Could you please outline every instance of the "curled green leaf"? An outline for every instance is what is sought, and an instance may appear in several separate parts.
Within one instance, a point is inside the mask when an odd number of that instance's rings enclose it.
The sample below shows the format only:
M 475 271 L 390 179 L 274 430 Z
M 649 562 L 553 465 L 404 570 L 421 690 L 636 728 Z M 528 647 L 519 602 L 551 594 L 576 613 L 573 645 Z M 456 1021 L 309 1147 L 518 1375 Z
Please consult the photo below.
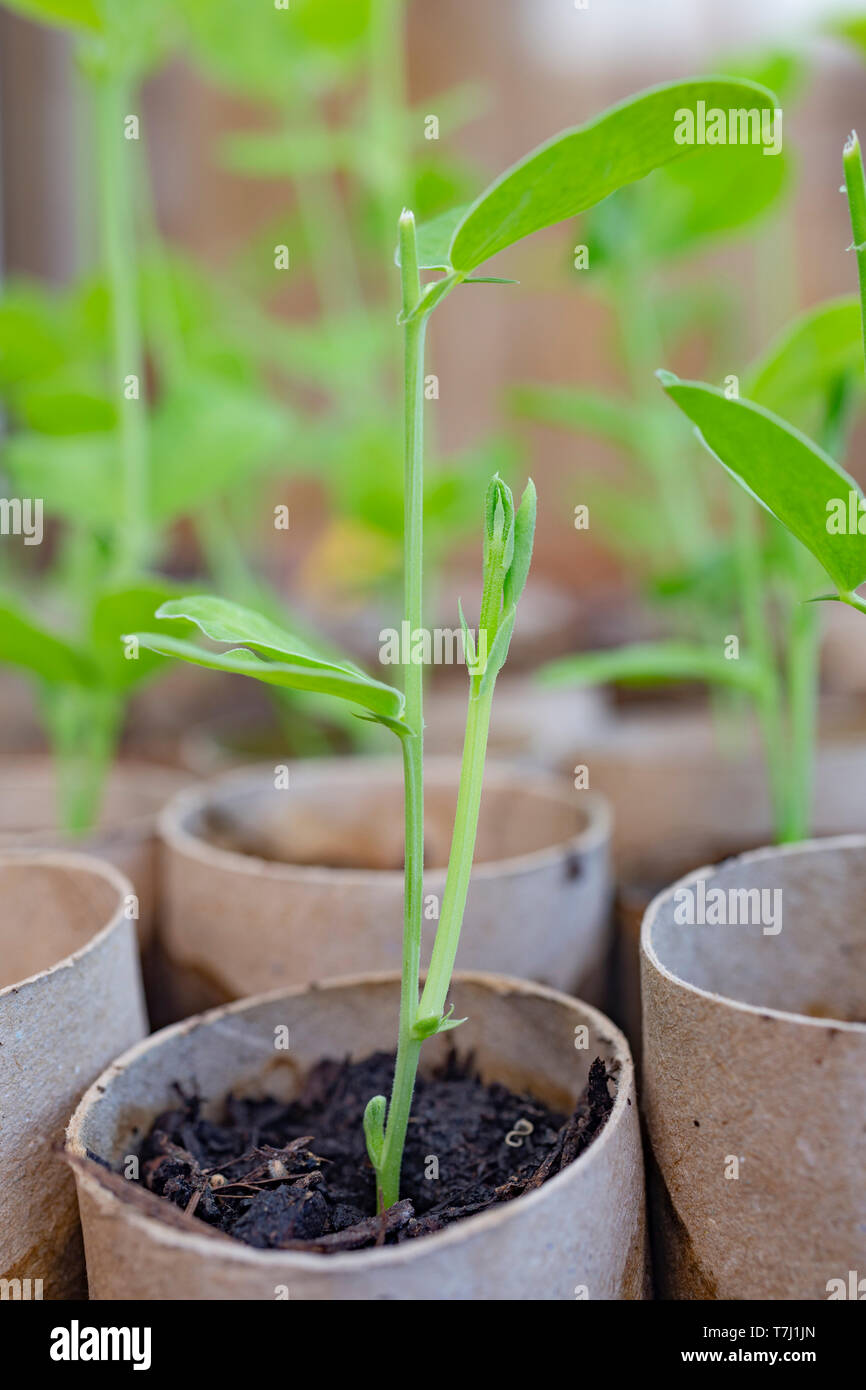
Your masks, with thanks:
M 157 618 L 185 619 L 199 627 L 203 634 L 215 642 L 245 644 L 224 652 L 210 651 L 191 642 L 160 633 L 142 632 L 134 634 L 141 647 L 208 668 L 254 677 L 263 683 L 334 696 L 361 705 L 382 722 L 403 720 L 404 700 L 402 693 L 390 685 L 374 680 L 353 663 L 337 661 L 318 652 L 308 641 L 298 638 L 259 613 L 213 596 L 203 595 L 168 601 L 157 610 Z
M 503 600 L 506 608 L 516 606 L 523 592 L 529 572 L 533 550 L 537 508 L 537 494 L 533 480 L 529 478 L 514 518 L 512 559 L 506 576 L 503 593 Z
M 363 1125 L 368 1155 L 373 1168 L 378 1172 L 381 1165 L 384 1146 L 384 1125 L 386 1110 L 386 1100 L 384 1096 L 378 1095 L 371 1098 L 366 1107 L 363 1118 Z

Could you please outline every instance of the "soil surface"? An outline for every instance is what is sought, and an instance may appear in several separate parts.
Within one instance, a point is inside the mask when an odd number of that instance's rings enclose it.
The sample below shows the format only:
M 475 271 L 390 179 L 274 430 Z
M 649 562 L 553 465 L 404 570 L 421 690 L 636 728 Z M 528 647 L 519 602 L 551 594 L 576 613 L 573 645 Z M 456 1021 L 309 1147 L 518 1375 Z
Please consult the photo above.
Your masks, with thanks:
M 470 1057 L 461 1060 L 453 1052 L 438 1072 L 418 1079 L 403 1162 L 401 1201 L 383 1214 L 376 1215 L 375 1182 L 363 1139 L 362 1116 L 370 1096 L 389 1093 L 395 1057 L 381 1051 L 359 1062 L 324 1060 L 309 1073 L 302 1094 L 294 1101 L 227 1099 L 219 1124 L 202 1117 L 202 1099 L 178 1090 L 179 1106 L 158 1116 L 142 1148 L 142 1181 L 148 1189 L 218 1229 L 255 1247 L 340 1252 L 417 1238 L 538 1187 L 583 1153 L 604 1125 L 613 1105 L 602 1060 L 593 1061 L 584 1095 L 569 1119 L 532 1098 L 479 1080 Z

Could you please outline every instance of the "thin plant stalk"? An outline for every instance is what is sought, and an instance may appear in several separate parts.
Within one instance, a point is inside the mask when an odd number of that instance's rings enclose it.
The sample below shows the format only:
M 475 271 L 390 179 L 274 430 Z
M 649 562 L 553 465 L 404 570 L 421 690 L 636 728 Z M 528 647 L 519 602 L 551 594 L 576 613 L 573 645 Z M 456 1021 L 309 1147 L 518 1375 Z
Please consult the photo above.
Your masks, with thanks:
M 110 692 L 86 691 L 67 686 L 45 696 L 45 718 L 57 759 L 58 802 L 60 823 L 66 832 L 75 835 L 84 833 L 96 823 L 106 774 L 113 756 L 122 716 L 121 704 Z
M 385 266 L 391 259 L 393 218 L 396 214 L 401 190 L 408 186 L 408 160 L 406 134 L 406 84 L 405 63 L 406 41 L 406 0 L 372 0 L 369 37 L 368 119 L 376 195 L 384 236 Z
M 810 589 L 812 568 L 797 542 L 789 538 L 792 571 L 796 582 L 787 642 L 787 673 L 788 725 L 790 750 L 786 813 L 780 839 L 788 842 L 803 839 L 809 834 L 814 773 L 814 758 L 817 718 L 819 653 L 821 636 L 821 613 L 817 605 L 802 601 L 802 594 Z M 849 381 L 842 375 L 830 388 L 820 442 L 832 458 L 842 454 L 852 401 Z
M 820 632 L 819 616 L 815 605 L 796 601 L 792 614 L 788 642 L 788 678 L 790 757 L 789 791 L 785 822 L 780 837 L 781 842 L 792 842 L 808 837 L 813 777 L 813 757 L 817 704 L 817 667 Z
M 821 613 L 817 605 L 802 601 L 802 592 L 807 592 L 811 578 L 811 565 L 804 566 L 803 552 L 797 543 L 791 538 L 792 569 L 798 580 L 798 591 L 794 596 L 788 636 L 788 666 L 787 670 L 791 759 L 789 783 L 789 801 L 784 838 L 792 841 L 804 838 L 809 834 L 813 785 L 818 693 L 818 665 L 821 634 Z M 822 445 L 831 457 L 839 457 L 843 451 L 851 400 L 850 382 L 843 375 L 833 385 L 829 394 L 821 438 Z
M 96 79 L 96 104 L 99 150 L 100 209 L 102 249 L 110 291 L 113 347 L 113 386 L 119 397 L 119 438 L 121 458 L 123 502 L 115 545 L 114 566 L 119 575 L 134 574 L 145 564 L 149 551 L 148 528 L 149 503 L 146 410 L 143 398 L 143 359 L 139 318 L 135 253 L 135 226 L 131 144 L 124 139 L 124 120 L 130 109 L 130 89 L 125 81 L 108 71 Z M 139 383 L 139 399 L 125 399 L 122 384 L 133 375 Z
M 742 612 L 746 639 L 750 652 L 763 663 L 763 678 L 757 696 L 757 710 L 767 764 L 774 824 L 779 838 L 785 834 L 787 797 L 784 755 L 782 693 L 773 655 L 773 645 L 764 607 L 761 550 L 750 499 L 737 487 L 732 494 L 735 522 L 736 556 Z
M 861 148 L 856 132 L 852 132 L 843 149 L 843 161 L 845 180 L 853 237 L 853 249 L 857 260 L 864 347 L 864 364 L 866 364 L 866 185 Z
M 644 457 L 656 491 L 664 521 L 668 545 L 662 547 L 667 555 L 671 545 L 687 565 L 697 564 L 711 543 L 712 534 L 703 499 L 695 481 L 695 472 L 688 462 L 684 468 L 679 462 L 683 447 L 681 438 L 667 426 L 666 417 L 657 410 L 653 378 L 654 367 L 663 357 L 661 338 L 653 301 L 653 290 L 647 283 L 645 267 L 632 248 L 628 248 L 612 277 L 618 327 L 633 397 L 643 406 L 645 423 Z
M 492 688 L 484 695 L 475 690 L 471 694 L 465 735 L 454 829 L 439 922 L 424 988 L 418 1010 L 419 1018 L 442 1017 L 458 948 L 473 863 L 493 696 Z
M 103 69 L 94 80 L 101 252 L 110 293 L 113 385 L 118 399 L 118 437 L 121 462 L 122 503 L 111 556 L 112 575 L 118 579 L 136 574 L 145 565 L 149 550 L 146 409 L 143 399 L 143 367 L 135 252 L 135 205 L 131 153 L 124 138 L 124 119 L 130 112 L 130 87 L 121 76 Z M 122 710 L 115 695 L 98 689 L 57 691 L 48 701 L 45 712 L 58 767 L 58 806 L 60 822 L 67 831 L 78 833 L 87 829 L 97 818 L 103 786 L 119 734 Z M 122 383 L 132 375 L 139 381 L 139 399 L 125 399 Z
M 412 1035 L 418 1012 L 423 890 L 424 806 L 423 749 L 423 664 L 409 660 L 405 667 L 405 720 L 409 731 L 403 738 L 405 837 L 403 954 L 397 1057 L 378 1176 L 380 1205 L 384 1210 L 398 1200 L 401 1162 L 422 1041 Z M 405 479 L 404 502 L 404 611 L 411 635 L 421 629 L 423 621 L 423 394 L 426 315 L 411 316 L 421 296 L 414 217 L 406 212 L 400 218 L 402 313 L 404 321 L 404 395 Z

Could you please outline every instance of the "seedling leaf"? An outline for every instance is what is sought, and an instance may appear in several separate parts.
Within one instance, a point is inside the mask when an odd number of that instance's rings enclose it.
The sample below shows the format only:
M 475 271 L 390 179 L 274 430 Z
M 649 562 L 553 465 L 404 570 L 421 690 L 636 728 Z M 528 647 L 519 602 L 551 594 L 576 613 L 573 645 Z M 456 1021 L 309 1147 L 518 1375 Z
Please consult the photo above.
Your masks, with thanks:
M 674 135 L 679 111 L 695 111 L 698 100 L 705 101 L 707 109 L 774 109 L 775 97 L 765 88 L 744 80 L 705 78 L 654 87 L 623 102 L 584 125 L 559 134 L 514 165 L 481 194 L 457 224 L 450 247 L 449 266 L 464 275 L 500 251 L 535 232 L 569 218 L 593 206 L 624 185 L 644 177 L 653 170 L 694 152 L 697 146 L 675 142 Z
M 512 607 L 504 613 L 488 653 L 484 670 L 480 680 L 479 693 L 484 696 L 489 690 L 503 666 L 507 657 L 515 622 L 516 610 Z
M 753 497 L 769 511 L 818 559 L 840 591 L 851 592 L 866 580 L 866 537 L 856 528 L 832 534 L 827 528 L 841 504 L 846 520 L 852 494 L 858 522 L 863 494 L 857 482 L 802 433 L 759 405 L 745 400 L 728 398 L 722 391 L 702 383 L 681 381 L 669 373 L 658 373 L 667 394 L 694 423 L 705 446 Z
M 523 592 L 530 568 L 535 533 L 537 504 L 537 494 L 533 480 L 529 478 L 514 518 L 513 535 L 513 553 L 510 567 L 506 576 L 503 591 L 503 600 L 506 608 L 515 607 Z
M 145 680 L 164 664 L 165 658 L 149 650 L 127 655 L 121 638 L 149 622 L 157 607 L 178 591 L 174 586 L 157 579 L 144 579 L 135 583 L 107 588 L 99 595 L 93 607 L 90 628 L 90 646 L 106 687 L 114 691 L 126 691 Z M 178 621 L 167 625 L 166 631 L 172 635 L 182 636 L 187 629 L 186 622 Z
M 336 660 L 333 655 L 315 647 L 311 643 L 284 629 L 265 616 L 245 606 L 211 595 L 197 595 L 173 599 L 163 603 L 155 615 L 160 618 L 184 619 L 197 625 L 204 635 L 217 642 L 240 643 L 279 657 L 290 657 L 295 664 L 325 665 L 346 671 L 366 679 L 366 673 L 349 660 Z
M 368 1155 L 373 1168 L 378 1171 L 381 1165 L 384 1142 L 384 1125 L 386 1110 L 386 1100 L 384 1096 L 378 1095 L 371 1098 L 366 1107 L 363 1118 L 363 1125 Z
M 62 685 L 95 685 L 98 680 L 98 671 L 87 655 L 37 622 L 10 596 L 0 595 L 0 662 L 20 667 L 49 684 Z
M 193 623 L 211 640 L 222 643 L 239 643 L 265 654 L 265 660 L 244 649 L 235 647 L 227 652 L 211 652 L 188 641 L 147 632 L 135 634 L 141 646 L 150 651 L 177 657 L 202 666 L 249 676 L 270 684 L 331 695 L 359 704 L 384 721 L 401 719 L 404 707 L 403 695 L 393 687 L 374 680 L 351 662 L 338 662 L 318 652 L 307 642 L 293 635 L 254 611 L 214 596 L 204 595 L 171 600 L 157 609 L 158 618 L 183 619 Z
M 742 392 L 745 397 L 787 419 L 802 405 L 804 398 L 824 393 L 833 379 L 859 368 L 862 348 L 859 298 L 850 294 L 820 304 L 797 317 L 771 345 L 767 351 L 752 367 L 742 384 Z
M 403 707 L 403 697 L 395 688 L 333 668 L 265 661 L 243 648 L 234 648 L 226 652 L 212 652 L 186 641 L 153 633 L 134 633 L 140 645 L 151 651 L 178 658 L 203 667 L 251 677 L 272 685 L 334 696 L 356 703 L 385 718 L 400 719 Z
M 618 683 L 650 684 L 660 682 L 699 681 L 755 691 L 762 679 L 760 669 L 746 656 L 728 660 L 721 651 L 691 643 L 670 641 L 654 643 L 637 643 L 616 648 L 574 654 L 549 663 L 539 671 L 539 680 L 550 688 Z

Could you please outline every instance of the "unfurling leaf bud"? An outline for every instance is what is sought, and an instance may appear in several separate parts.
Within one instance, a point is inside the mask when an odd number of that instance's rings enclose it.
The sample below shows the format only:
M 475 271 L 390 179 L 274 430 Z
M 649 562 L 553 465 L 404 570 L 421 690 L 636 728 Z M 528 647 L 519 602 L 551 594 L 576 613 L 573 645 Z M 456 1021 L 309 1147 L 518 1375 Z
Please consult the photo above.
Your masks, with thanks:
M 384 1126 L 386 1110 L 386 1100 L 384 1096 L 379 1095 L 371 1098 L 366 1107 L 363 1119 L 363 1125 L 368 1155 L 373 1168 L 378 1172 L 381 1166 L 384 1143 Z
M 514 520 L 513 533 L 513 550 L 509 568 L 505 581 L 503 593 L 504 605 L 506 609 L 516 606 L 522 594 L 528 576 L 532 554 L 536 522 L 537 494 L 533 480 L 530 477 L 525 488 Z

